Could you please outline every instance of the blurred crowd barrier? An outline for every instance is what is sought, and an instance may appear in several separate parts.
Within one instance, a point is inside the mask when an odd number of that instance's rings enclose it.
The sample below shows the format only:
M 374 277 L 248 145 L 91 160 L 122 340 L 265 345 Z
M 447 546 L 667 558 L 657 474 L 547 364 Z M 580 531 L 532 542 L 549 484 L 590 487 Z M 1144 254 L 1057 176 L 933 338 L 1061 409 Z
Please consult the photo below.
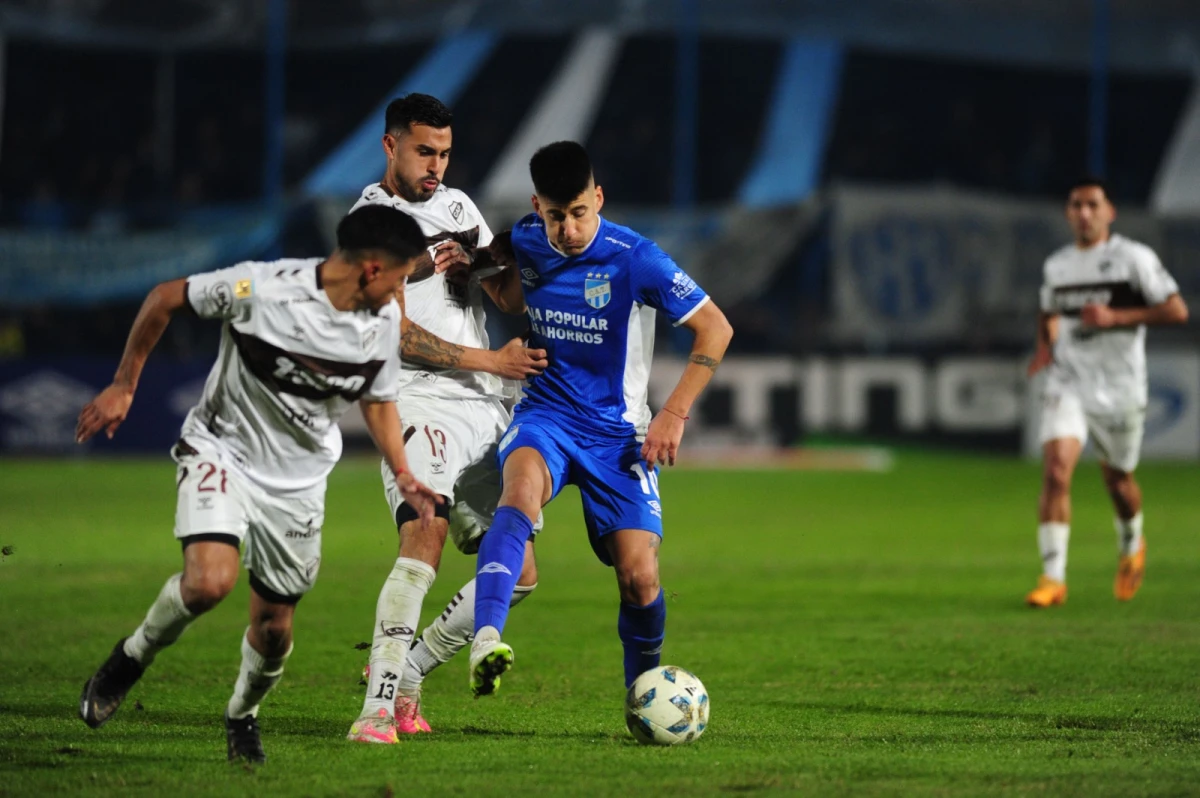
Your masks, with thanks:
M 711 294 L 731 318 L 738 335 L 690 429 L 688 443 L 695 448 L 790 446 L 828 435 L 955 445 L 1011 453 L 1036 452 L 1037 386 L 1026 382 L 1023 368 L 1033 341 L 1042 264 L 1047 254 L 1071 241 L 1061 205 L 952 190 L 839 185 L 801 204 L 760 210 L 732 207 L 684 211 L 615 207 L 611 216 L 658 240 Z M 0 362 L 0 450 L 7 452 L 165 451 L 199 392 L 215 351 L 216 326 L 184 319 L 173 325 L 147 370 L 131 415 L 116 439 L 78 448 L 73 443 L 73 420 L 84 403 L 109 380 L 139 299 L 155 282 L 270 254 L 319 255 L 332 244 L 331 231 L 349 201 L 331 198 L 280 214 L 246 210 L 192 220 L 171 230 L 131 234 L 0 232 L 0 320 L 16 331 Z M 1147 457 L 1200 458 L 1200 337 L 1195 326 L 1150 331 L 1151 396 L 1146 439 Z M 1194 310 L 1200 307 L 1200 220 L 1120 207 L 1116 231 L 1154 246 Z M 662 401 L 677 377 L 690 343 L 689 335 L 664 323 L 660 327 L 650 402 Z M 522 319 L 491 314 L 493 341 L 522 331 Z M 524 211 L 515 207 L 485 209 L 495 229 L 502 229 Z M 70 331 L 50 346 L 30 347 L 56 328 Z M 21 324 L 31 318 L 41 325 L 21 338 Z M 361 439 L 360 423 L 350 418 L 346 430 Z M 280 230 L 304 232 L 288 244 Z
M 1022 343 L 1030 340 L 1038 309 L 1036 301 L 1045 257 L 1071 241 L 1062 204 L 1004 199 L 958 190 L 892 189 L 842 187 L 832 190 L 831 333 L 837 342 L 875 346 L 933 344 L 951 340 L 986 340 L 993 343 Z M 1182 293 L 1194 305 L 1200 298 L 1200 218 L 1155 216 L 1140 210 L 1119 208 L 1114 231 L 1150 245 L 1179 283 Z

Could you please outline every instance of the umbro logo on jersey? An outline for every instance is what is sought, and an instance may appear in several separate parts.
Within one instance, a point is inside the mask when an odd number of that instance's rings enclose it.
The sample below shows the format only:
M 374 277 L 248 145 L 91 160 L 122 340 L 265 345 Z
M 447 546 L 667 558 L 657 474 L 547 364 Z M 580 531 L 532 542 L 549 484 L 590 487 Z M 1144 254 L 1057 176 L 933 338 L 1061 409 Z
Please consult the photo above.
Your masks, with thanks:
M 451 214 L 455 221 L 461 223 L 463 219 L 463 204 L 456 201 L 449 204 L 449 209 Z
M 1101 272 L 1105 272 L 1109 271 L 1112 267 L 1112 262 L 1109 260 L 1105 260 L 1100 263 L 1098 268 Z
M 493 561 L 486 564 L 478 570 L 478 574 L 498 574 L 502 573 L 510 576 L 513 574 L 506 566 L 501 563 Z

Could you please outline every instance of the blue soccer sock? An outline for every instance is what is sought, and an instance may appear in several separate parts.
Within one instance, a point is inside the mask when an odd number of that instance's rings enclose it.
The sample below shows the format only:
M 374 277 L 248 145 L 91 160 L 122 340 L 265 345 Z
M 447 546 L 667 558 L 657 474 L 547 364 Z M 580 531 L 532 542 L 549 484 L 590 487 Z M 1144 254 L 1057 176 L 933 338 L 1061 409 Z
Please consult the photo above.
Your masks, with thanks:
M 649 604 L 642 607 L 621 602 L 618 623 L 618 632 L 624 648 L 624 661 L 625 681 L 627 689 L 640 674 L 659 665 L 665 634 L 666 606 L 661 587 L 658 596 Z
M 496 509 L 493 522 L 481 540 L 477 562 L 474 630 L 477 634 L 482 627 L 491 626 L 499 631 L 503 630 L 515 586 L 522 569 L 527 541 L 532 534 L 533 522 L 521 511 L 513 507 L 504 506 Z

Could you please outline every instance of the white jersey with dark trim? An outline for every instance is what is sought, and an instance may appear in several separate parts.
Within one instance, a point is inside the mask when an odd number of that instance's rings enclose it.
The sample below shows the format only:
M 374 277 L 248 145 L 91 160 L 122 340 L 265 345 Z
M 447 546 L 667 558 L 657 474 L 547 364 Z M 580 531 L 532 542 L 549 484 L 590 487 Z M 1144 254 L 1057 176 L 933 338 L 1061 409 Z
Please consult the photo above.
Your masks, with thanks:
M 478 280 L 452 279 L 427 269 L 420 269 L 409 278 L 404 289 L 405 313 L 409 320 L 446 341 L 468 347 L 490 349 L 481 290 Z M 365 188 L 352 211 L 367 204 L 383 204 L 400 209 L 417 221 L 430 246 L 450 239 L 458 241 L 469 254 L 491 243 L 493 235 L 478 209 L 465 193 L 440 185 L 428 201 L 409 202 L 378 183 Z M 402 367 L 402 396 L 420 398 L 476 398 L 505 395 L 505 386 L 499 378 L 485 373 L 404 363 Z
M 273 493 L 289 495 L 323 491 L 325 478 L 341 455 L 342 443 L 337 422 L 350 404 L 359 400 L 396 401 L 399 385 L 399 338 L 400 308 L 394 300 L 379 311 L 337 311 L 319 282 L 318 259 L 288 259 L 271 262 L 245 262 L 226 269 L 192 276 L 187 281 L 186 300 L 199 317 L 224 320 L 218 358 L 207 379 L 202 398 L 185 419 L 182 436 L 214 440 L 252 480 Z
M 1148 399 L 1145 352 L 1145 326 L 1099 330 L 1082 326 L 1079 313 L 1086 304 L 1098 304 L 1118 308 L 1147 307 L 1163 303 L 1179 288 L 1151 248 L 1119 235 L 1111 235 L 1108 240 L 1085 250 L 1070 244 L 1053 253 L 1045 262 L 1040 301 L 1042 311 L 1058 315 L 1058 332 L 1054 350 L 1054 362 L 1048 372 L 1049 387 L 1076 391 L 1088 412 L 1112 412 L 1144 407 Z

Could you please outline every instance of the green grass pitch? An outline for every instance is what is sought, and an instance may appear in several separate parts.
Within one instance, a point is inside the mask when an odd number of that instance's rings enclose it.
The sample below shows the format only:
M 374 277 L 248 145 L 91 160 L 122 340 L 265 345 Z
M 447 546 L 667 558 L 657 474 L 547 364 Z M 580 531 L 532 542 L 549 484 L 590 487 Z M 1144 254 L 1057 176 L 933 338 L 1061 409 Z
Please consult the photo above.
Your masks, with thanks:
M 82 794 L 411 795 L 676 795 L 793 792 L 848 795 L 1185 794 L 1200 790 L 1200 559 L 1200 494 L 1195 466 L 1144 466 L 1149 567 L 1141 594 L 1128 605 L 1112 600 L 1116 537 L 1095 464 L 1083 465 L 1077 477 L 1068 604 L 1038 613 L 1021 604 L 1038 573 L 1034 516 L 1039 469 L 1018 461 L 901 452 L 891 473 L 673 471 L 662 476 L 667 526 L 661 573 L 670 598 L 665 661 L 695 670 L 712 694 L 712 724 L 699 743 L 675 749 L 639 747 L 624 730 L 615 580 L 587 547 L 576 491 L 569 489 L 549 509 L 539 550 L 541 587 L 511 615 L 507 636 L 518 654 L 495 699 L 471 700 L 462 657 L 434 673 L 426 684 L 426 713 L 437 732 L 393 746 L 354 746 L 343 738 L 362 701 L 359 678 L 379 587 L 396 552 L 375 460 L 349 459 L 331 477 L 321 578 L 297 610 L 295 651 L 283 680 L 260 712 L 269 763 L 256 769 L 226 764 L 221 714 L 236 676 L 248 591 L 244 574 L 235 593 L 161 656 L 110 724 L 92 732 L 75 717 L 80 687 L 118 638 L 132 630 L 181 556 L 173 538 L 174 472 L 170 461 L 0 461 L 0 621 L 0 795 Z M 430 618 L 472 572 L 474 562 L 449 548 L 424 613 Z

